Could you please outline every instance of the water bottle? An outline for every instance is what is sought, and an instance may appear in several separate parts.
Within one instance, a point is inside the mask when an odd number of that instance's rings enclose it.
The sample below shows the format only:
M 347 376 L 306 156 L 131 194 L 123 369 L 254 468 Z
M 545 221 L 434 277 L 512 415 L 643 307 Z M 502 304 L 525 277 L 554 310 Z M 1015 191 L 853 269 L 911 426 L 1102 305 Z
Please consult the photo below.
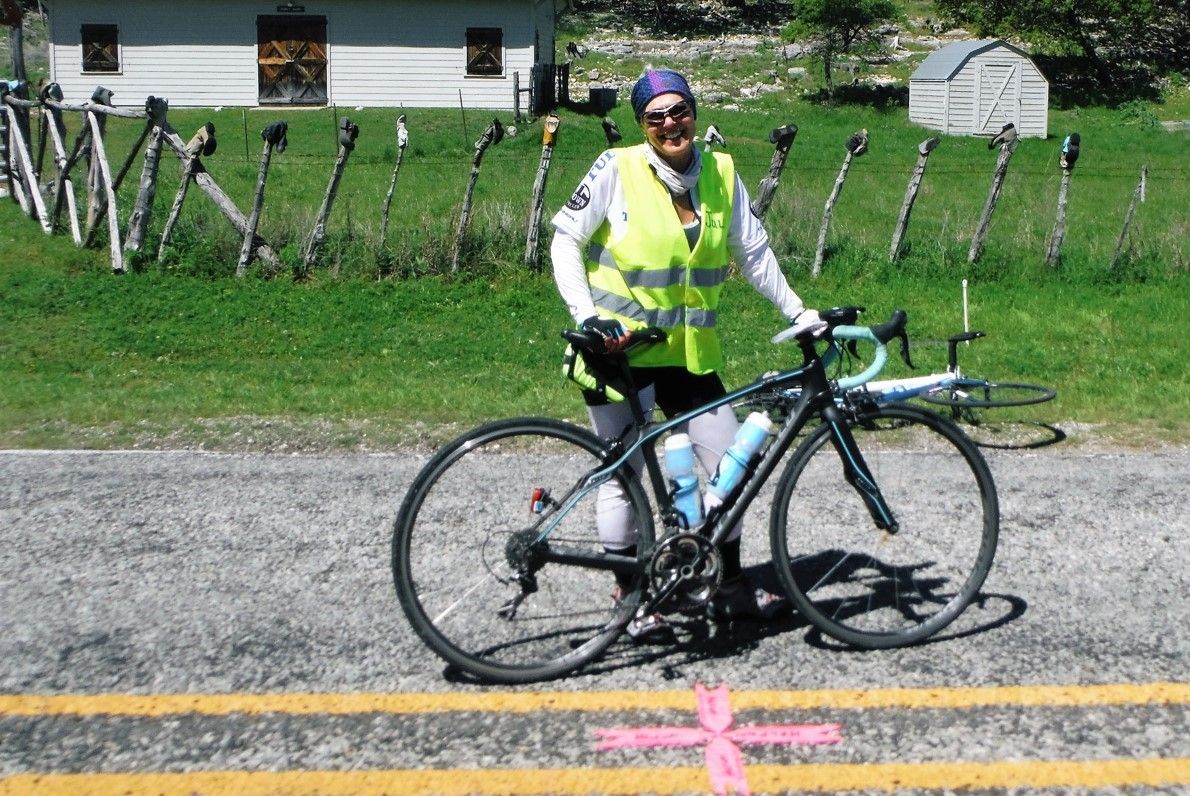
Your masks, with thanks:
M 752 459 L 764 446 L 773 429 L 773 423 L 765 412 L 753 412 L 747 418 L 736 434 L 735 440 L 725 453 L 719 463 L 716 473 L 707 486 L 708 495 L 720 502 L 724 501 L 734 490 L 744 477 Z
M 674 489 L 674 506 L 679 515 L 679 524 L 688 529 L 697 527 L 703 520 L 702 499 L 699 493 L 699 478 L 694 468 L 695 464 L 694 450 L 688 434 L 678 433 L 668 436 L 665 445 L 665 458 L 666 468 Z

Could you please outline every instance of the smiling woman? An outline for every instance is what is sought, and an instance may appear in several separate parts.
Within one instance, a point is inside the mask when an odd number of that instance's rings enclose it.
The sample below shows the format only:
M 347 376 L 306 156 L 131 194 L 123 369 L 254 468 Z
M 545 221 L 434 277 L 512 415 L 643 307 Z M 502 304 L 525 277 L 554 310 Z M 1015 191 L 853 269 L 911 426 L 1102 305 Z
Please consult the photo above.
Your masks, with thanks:
M 647 70 L 632 87 L 631 104 L 645 143 L 603 153 L 553 221 L 556 231 L 551 249 L 555 281 L 575 323 L 600 335 L 609 351 L 622 351 L 634 331 L 656 326 L 666 333 L 666 342 L 626 354 L 646 413 L 658 407 L 671 418 L 727 394 L 720 376 L 724 363 L 716 325 L 729 262 L 734 259 L 746 279 L 792 323 L 809 329 L 820 323 L 816 312 L 806 308 L 784 279 L 760 221 L 751 213 L 748 195 L 731 158 L 722 152 L 701 153 L 694 145 L 697 103 L 686 79 L 674 70 Z M 736 526 L 722 546 L 724 558 L 723 616 L 768 617 L 778 606 L 776 597 L 745 583 L 740 563 L 740 526 Z M 712 474 L 737 433 L 738 421 L 728 405 L 704 414 L 679 431 L 688 433 L 704 471 Z M 600 541 L 608 552 L 635 551 L 638 536 L 622 485 L 610 483 L 600 488 L 597 521 Z M 584 390 L 583 398 L 597 435 L 605 439 L 633 426 L 630 407 L 596 390 Z M 666 630 L 661 617 L 635 617 L 628 625 L 628 635 L 638 638 Z

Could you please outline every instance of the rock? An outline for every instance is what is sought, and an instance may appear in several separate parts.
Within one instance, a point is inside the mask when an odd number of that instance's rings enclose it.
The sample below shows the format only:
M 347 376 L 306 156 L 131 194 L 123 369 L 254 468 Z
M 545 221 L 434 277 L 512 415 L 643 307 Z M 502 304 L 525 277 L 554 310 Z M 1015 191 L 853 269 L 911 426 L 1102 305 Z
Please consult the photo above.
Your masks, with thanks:
M 792 59 L 802 57 L 809 53 L 809 49 L 805 45 L 798 43 L 793 43 L 782 46 L 778 52 L 784 59 Z

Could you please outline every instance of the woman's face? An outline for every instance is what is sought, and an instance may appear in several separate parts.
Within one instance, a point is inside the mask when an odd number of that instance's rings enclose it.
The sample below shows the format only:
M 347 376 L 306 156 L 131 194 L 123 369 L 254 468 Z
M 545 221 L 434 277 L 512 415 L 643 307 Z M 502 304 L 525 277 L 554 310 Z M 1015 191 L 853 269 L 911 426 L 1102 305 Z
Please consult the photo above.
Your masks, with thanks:
M 647 141 L 672 168 L 682 172 L 690 163 L 695 132 L 695 121 L 693 107 L 678 93 L 666 93 L 657 96 L 648 103 L 642 116 L 641 123 Z

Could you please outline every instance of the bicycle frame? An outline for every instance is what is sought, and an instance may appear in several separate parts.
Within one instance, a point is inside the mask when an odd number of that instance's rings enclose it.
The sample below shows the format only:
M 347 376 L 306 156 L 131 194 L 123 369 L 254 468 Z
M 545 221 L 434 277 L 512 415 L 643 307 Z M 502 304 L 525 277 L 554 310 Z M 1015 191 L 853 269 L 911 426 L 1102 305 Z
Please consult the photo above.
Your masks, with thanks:
M 656 440 L 700 415 L 754 394 L 799 386 L 799 393 L 792 412 L 762 456 L 754 462 L 744 481 L 723 504 L 711 510 L 697 532 L 717 548 L 749 509 L 750 505 L 810 419 L 820 415 L 832 428 L 831 440 L 843 463 L 847 479 L 862 497 L 877 526 L 895 534 L 897 525 L 836 403 L 837 392 L 867 380 L 882 368 L 886 357 L 883 344 L 875 340 L 868 328 L 839 326 L 834 331 L 836 338 L 845 335 L 876 342 L 878 352 L 872 365 L 861 374 L 833 383 L 826 374 L 834 348 L 820 356 L 812 339 L 798 339 L 806 362 L 801 367 L 767 376 L 700 407 L 656 424 L 646 421 L 635 390 L 627 396 L 635 420 L 631 429 L 641 430 L 639 438 L 626 448 L 617 440 L 608 453 L 616 457 L 590 474 L 561 503 L 553 502 L 554 510 L 540 520 L 534 544 L 545 543 L 560 520 L 586 495 L 611 479 L 620 468 L 632 469 L 629 460 L 640 451 L 662 518 L 675 518 L 672 499 L 656 452 Z M 643 564 L 632 556 L 545 547 L 540 554 L 543 560 L 634 574 L 639 573 Z M 669 595 L 666 591 L 652 597 L 651 603 L 659 603 Z

